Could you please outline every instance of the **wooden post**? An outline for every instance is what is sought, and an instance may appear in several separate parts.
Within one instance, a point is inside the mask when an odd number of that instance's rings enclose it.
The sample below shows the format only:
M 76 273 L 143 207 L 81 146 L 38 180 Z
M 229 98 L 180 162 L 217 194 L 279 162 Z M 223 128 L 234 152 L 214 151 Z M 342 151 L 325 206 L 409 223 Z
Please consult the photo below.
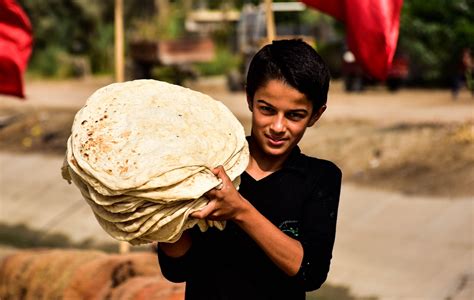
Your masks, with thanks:
M 125 254 L 130 252 L 130 244 L 128 242 L 120 241 L 119 244 L 119 253 L 121 254 Z
M 115 0 L 115 8 L 114 12 L 115 26 L 115 80 L 117 82 L 124 82 L 124 39 L 123 16 L 123 0 Z M 119 242 L 119 253 L 123 254 L 129 252 L 130 248 L 129 244 L 126 242 Z
M 170 6 L 169 0 L 155 0 L 155 5 L 158 9 L 158 21 L 160 27 L 165 28 L 169 20 Z M 164 33 L 166 37 L 166 35 L 165 31 L 162 32 Z
M 185 15 L 186 15 L 192 11 L 192 0 L 184 0 L 182 1 L 183 3 L 183 8 Z
M 115 82 L 124 82 L 124 39 L 123 16 L 123 0 L 115 0 Z
M 266 23 L 267 35 L 267 39 L 269 44 L 270 43 L 275 39 L 276 35 L 274 16 L 272 6 L 272 0 L 265 0 Z

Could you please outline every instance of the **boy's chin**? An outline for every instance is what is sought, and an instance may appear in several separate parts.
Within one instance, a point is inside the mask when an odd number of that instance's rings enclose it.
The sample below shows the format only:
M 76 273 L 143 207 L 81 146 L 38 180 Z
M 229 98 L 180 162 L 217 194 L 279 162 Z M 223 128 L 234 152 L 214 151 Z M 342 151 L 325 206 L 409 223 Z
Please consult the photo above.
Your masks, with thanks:
M 277 147 L 279 148 L 271 147 L 266 145 L 263 150 L 264 150 L 265 153 L 270 156 L 274 156 L 276 157 L 284 155 L 288 152 L 288 148 L 286 145 L 283 147 Z

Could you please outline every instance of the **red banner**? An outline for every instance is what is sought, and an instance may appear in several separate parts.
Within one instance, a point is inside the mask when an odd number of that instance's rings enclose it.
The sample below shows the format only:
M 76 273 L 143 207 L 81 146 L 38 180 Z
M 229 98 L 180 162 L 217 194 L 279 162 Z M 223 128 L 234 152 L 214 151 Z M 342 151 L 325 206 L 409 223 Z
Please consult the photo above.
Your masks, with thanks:
M 309 6 L 326 13 L 345 23 L 347 36 L 347 43 L 350 51 L 354 53 L 357 61 L 370 75 L 377 79 L 382 80 L 386 78 L 392 62 L 396 49 L 399 31 L 400 13 L 403 2 L 402 0 L 301 0 Z
M 27 16 L 18 4 L 13 0 L 0 0 L 0 93 L 24 98 L 23 75 L 26 69 L 29 57 L 32 50 L 32 28 L 29 20 Z

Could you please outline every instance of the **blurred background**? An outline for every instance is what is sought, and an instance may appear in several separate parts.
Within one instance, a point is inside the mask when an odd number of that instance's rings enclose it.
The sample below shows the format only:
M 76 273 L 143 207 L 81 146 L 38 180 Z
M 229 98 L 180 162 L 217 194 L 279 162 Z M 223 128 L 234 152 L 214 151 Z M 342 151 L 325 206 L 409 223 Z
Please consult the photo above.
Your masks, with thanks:
M 329 65 L 332 77 L 327 111 L 315 127 L 309 128 L 300 146 L 306 154 L 334 161 L 344 172 L 336 241 L 331 270 L 327 281 L 320 290 L 308 294 L 307 299 L 474 299 L 474 85 L 473 76 L 474 24 L 474 3 L 466 0 L 403 1 L 396 30 L 398 35 L 383 78 L 371 73 L 348 38 L 356 25 L 366 21 L 348 1 L 339 1 L 346 12 L 346 19 L 336 18 L 309 4 L 319 1 L 274 1 L 270 10 L 263 1 L 159 0 L 123 1 L 121 11 L 123 26 L 123 56 L 118 58 L 115 46 L 117 1 L 67 0 L 17 0 L 31 22 L 33 46 L 24 78 L 24 100 L 11 95 L 0 95 L 0 260 L 0 297 L 7 299 L 48 299 L 48 284 L 36 278 L 69 278 L 53 288 L 73 299 L 105 298 L 134 299 L 148 287 L 149 299 L 182 299 L 182 286 L 164 283 L 150 247 L 132 247 L 129 254 L 118 255 L 120 245 L 101 229 L 79 191 L 61 178 L 60 169 L 74 116 L 94 90 L 116 81 L 151 78 L 181 85 L 203 92 L 226 104 L 250 132 L 250 115 L 245 104 L 245 75 L 249 60 L 268 39 L 270 29 L 274 38 L 302 38 L 314 47 Z M 365 42 L 371 47 L 374 41 L 368 30 Z M 268 27 L 268 13 L 274 17 L 274 28 Z M 155 296 L 164 290 L 169 291 L 168 296 Z M 21 286 L 12 282 L 31 282 Z M 94 279 L 99 269 L 104 271 Z
M 237 68 L 243 59 L 240 55 L 253 45 L 255 39 L 265 37 L 265 19 L 255 14 L 264 14 L 262 7 L 258 8 L 259 1 L 242 0 L 226 1 L 203 1 L 193 0 L 172 1 L 145 0 L 141 1 L 124 1 L 125 42 L 127 65 L 127 78 L 137 76 L 136 64 L 141 62 L 136 49 L 140 42 L 177 41 L 188 39 L 201 40 L 212 39 L 215 57 L 200 58 L 205 62 L 189 62 L 201 76 L 224 75 Z M 27 73 L 32 77 L 49 77 L 60 78 L 113 73 L 114 67 L 114 1 L 91 1 L 87 0 L 65 1 L 36 1 L 20 0 L 19 2 L 26 12 L 33 26 L 34 47 Z M 463 50 L 474 45 L 473 10 L 471 1 L 446 1 L 440 0 L 423 3 L 418 1 L 404 0 L 400 20 L 400 32 L 396 58 L 405 61 L 408 73 L 403 77 L 405 86 L 449 87 L 460 63 Z M 278 35 L 304 35 L 312 38 L 314 44 L 330 65 L 333 77 L 337 79 L 344 78 L 343 55 L 347 49 L 345 42 L 345 29 L 342 23 L 316 10 L 302 8 L 299 2 L 293 2 L 293 5 L 281 6 L 275 14 Z M 157 60 L 155 64 L 162 64 L 166 66 L 153 66 L 151 72 L 153 76 L 170 80 L 172 75 L 165 67 L 171 63 Z M 370 77 L 363 80 L 370 81 Z

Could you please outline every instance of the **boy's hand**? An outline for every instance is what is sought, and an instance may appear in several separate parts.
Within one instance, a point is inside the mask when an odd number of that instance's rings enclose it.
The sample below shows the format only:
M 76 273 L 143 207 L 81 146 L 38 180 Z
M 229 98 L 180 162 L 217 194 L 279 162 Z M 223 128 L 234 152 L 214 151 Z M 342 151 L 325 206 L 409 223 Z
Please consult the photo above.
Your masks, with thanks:
M 205 195 L 210 201 L 207 206 L 198 211 L 191 214 L 192 217 L 200 219 L 219 220 L 217 221 L 230 220 L 234 220 L 238 215 L 244 211 L 248 204 L 248 203 L 238 192 L 222 166 L 220 166 L 212 170 L 212 172 L 223 181 L 219 188 L 215 188 L 207 192 Z

